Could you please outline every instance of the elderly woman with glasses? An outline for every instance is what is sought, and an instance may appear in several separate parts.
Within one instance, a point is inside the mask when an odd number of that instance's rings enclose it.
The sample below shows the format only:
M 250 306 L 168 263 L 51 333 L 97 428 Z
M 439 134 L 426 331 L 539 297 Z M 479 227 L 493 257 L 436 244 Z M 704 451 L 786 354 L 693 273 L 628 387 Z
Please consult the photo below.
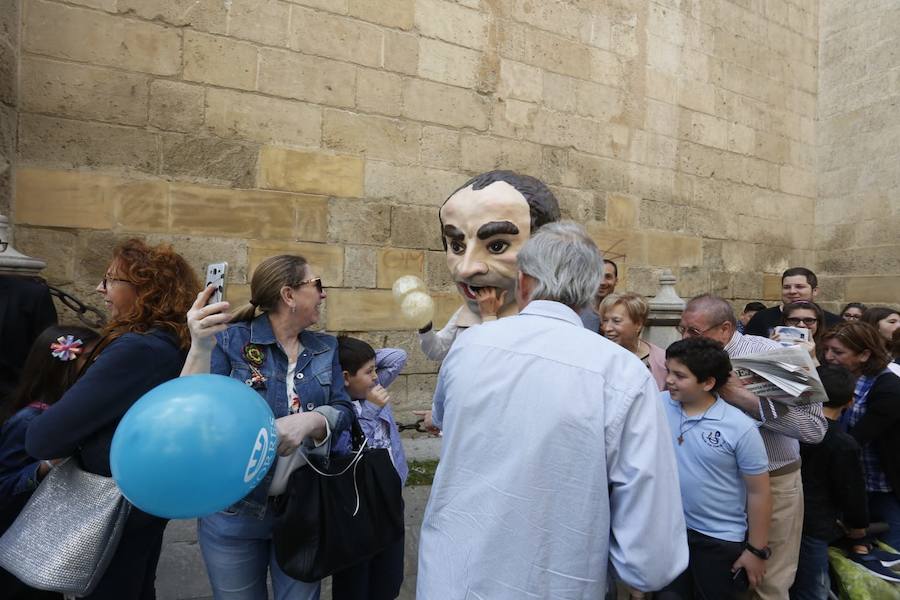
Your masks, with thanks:
M 312 600 L 319 597 L 319 583 L 306 583 L 289 578 L 276 563 L 271 539 L 274 517 L 271 500 L 280 492 L 290 469 L 305 464 L 300 446 L 309 452 L 328 452 L 330 437 L 349 427 L 354 411 L 345 390 L 335 337 L 307 330 L 319 321 L 321 304 L 327 295 L 312 267 L 300 256 L 280 255 L 262 261 L 252 274 L 250 303 L 229 315 L 227 301 L 206 305 L 215 287 L 211 286 L 199 294 L 187 318 L 193 342 L 182 374 L 211 373 L 232 377 L 255 389 L 266 401 L 276 417 L 279 461 L 257 488 L 232 507 L 199 520 L 198 537 L 215 597 L 236 600 L 267 600 L 267 573 L 271 575 L 275 600 Z
M 86 471 L 109 477 L 111 473 L 109 458 L 112 437 L 121 418 L 142 395 L 165 381 L 179 376 L 190 341 L 185 315 L 201 284 L 187 262 L 168 245 L 149 247 L 142 240 L 130 239 L 117 246 L 105 275 L 96 289 L 103 298 L 110 318 L 103 332 L 104 336 L 89 358 L 83 374 L 58 400 L 30 424 L 26 436 L 26 451 L 36 459 L 53 459 L 75 456 Z M 153 598 L 155 594 L 155 573 L 167 521 L 133 507 L 129 516 L 123 534 L 112 561 L 96 589 L 88 598 Z
M 606 296 L 601 303 L 599 309 L 602 331 L 605 337 L 626 349 L 639 358 L 650 371 L 660 390 L 666 390 L 665 380 L 667 372 L 665 362 L 665 351 L 657 346 L 640 338 L 649 316 L 650 310 L 649 305 L 643 297 L 635 293 L 617 294 L 613 293 Z

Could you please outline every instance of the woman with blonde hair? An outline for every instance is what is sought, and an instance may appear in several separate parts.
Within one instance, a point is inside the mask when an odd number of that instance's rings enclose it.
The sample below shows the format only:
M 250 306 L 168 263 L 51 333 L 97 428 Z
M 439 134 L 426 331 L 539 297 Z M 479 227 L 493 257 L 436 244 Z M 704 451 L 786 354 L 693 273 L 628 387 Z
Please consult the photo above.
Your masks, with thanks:
M 649 369 L 660 390 L 665 390 L 666 367 L 664 350 L 641 338 L 644 327 L 649 317 L 649 305 L 643 297 L 634 293 L 617 294 L 613 293 L 606 296 L 601 303 L 599 309 L 602 331 L 605 337 L 635 354 Z
M 113 252 L 112 260 L 96 290 L 104 299 L 111 320 L 103 331 L 104 336 L 91 356 L 83 375 L 52 405 L 30 423 L 26 436 L 26 452 L 35 459 L 50 460 L 73 456 L 86 471 L 111 477 L 109 461 L 110 444 L 118 423 L 127 411 L 143 394 L 164 382 L 179 375 L 190 340 L 185 315 L 201 285 L 188 263 L 168 245 L 149 246 L 139 239 L 130 239 L 118 245 Z M 109 567 L 89 599 L 155 598 L 155 573 L 167 520 L 150 515 L 133 507 L 126 523 L 123 534 Z
M 229 315 L 227 301 L 207 305 L 213 289 L 212 285 L 198 295 L 188 317 L 193 342 L 182 374 L 211 373 L 232 377 L 256 390 L 266 401 L 276 417 L 279 461 L 262 482 L 243 499 L 224 511 L 199 519 L 198 536 L 215 599 L 263 600 L 267 598 L 267 574 L 271 575 L 275 600 L 313 600 L 319 598 L 319 583 L 306 583 L 289 578 L 276 563 L 271 540 L 274 515 L 272 500 L 280 491 L 278 482 L 284 478 L 283 466 L 305 464 L 295 451 L 302 445 L 307 452 L 328 453 L 331 437 L 349 428 L 354 412 L 344 385 L 337 349 L 337 340 L 332 336 L 307 330 L 319 321 L 321 303 L 327 296 L 320 279 L 302 256 L 282 255 L 269 258 L 259 264 L 252 275 L 250 303 Z

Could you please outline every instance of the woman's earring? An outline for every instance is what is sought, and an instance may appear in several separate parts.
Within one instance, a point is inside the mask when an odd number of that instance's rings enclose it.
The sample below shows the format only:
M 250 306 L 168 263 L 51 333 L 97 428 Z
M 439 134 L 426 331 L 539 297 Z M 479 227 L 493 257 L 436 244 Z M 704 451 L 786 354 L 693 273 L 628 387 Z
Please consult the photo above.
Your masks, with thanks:
M 291 312 L 293 315 L 296 311 L 296 307 L 297 306 L 293 305 L 291 307 Z

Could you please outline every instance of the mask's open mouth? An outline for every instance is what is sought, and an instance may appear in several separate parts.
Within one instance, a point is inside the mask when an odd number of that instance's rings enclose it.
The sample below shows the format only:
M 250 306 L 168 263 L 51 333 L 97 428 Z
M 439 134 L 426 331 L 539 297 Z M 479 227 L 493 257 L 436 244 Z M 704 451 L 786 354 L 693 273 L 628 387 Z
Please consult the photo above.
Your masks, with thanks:
M 460 282 L 457 285 L 463 295 L 468 298 L 473 300 L 477 300 L 477 292 L 481 290 L 485 289 L 486 286 L 472 286 L 468 284 Z

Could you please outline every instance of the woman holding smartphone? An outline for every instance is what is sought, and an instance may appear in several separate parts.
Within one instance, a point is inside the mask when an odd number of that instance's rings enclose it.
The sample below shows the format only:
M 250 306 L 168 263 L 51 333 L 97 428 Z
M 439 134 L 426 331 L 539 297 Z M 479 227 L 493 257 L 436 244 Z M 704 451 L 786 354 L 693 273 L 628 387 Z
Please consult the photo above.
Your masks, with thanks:
M 130 407 L 145 393 L 163 382 L 178 377 L 190 340 L 185 314 L 201 284 L 187 262 L 168 245 L 149 247 L 141 240 L 131 239 L 117 246 L 103 278 L 96 289 L 104 299 L 110 319 L 83 375 L 57 401 L 31 422 L 26 435 L 26 451 L 33 458 L 47 460 L 73 456 L 86 471 L 111 477 L 109 461 L 110 444 L 118 423 Z M 121 540 L 106 572 L 89 599 L 155 598 L 155 573 L 167 520 L 150 515 L 134 507 L 129 515 Z
M 291 457 L 302 444 L 308 452 L 328 453 L 331 437 L 349 427 L 354 412 L 344 386 L 335 337 L 307 330 L 319 320 L 321 303 L 327 296 L 318 277 L 302 256 L 282 255 L 263 260 L 251 276 L 251 303 L 228 315 L 228 302 L 207 303 L 214 290 L 213 284 L 199 294 L 187 317 L 193 342 L 182 374 L 211 373 L 232 377 L 255 389 L 266 401 L 276 417 L 279 457 Z M 275 600 L 313 600 L 319 598 L 319 583 L 304 583 L 288 577 L 275 562 L 271 539 L 274 516 L 270 487 L 277 467 L 273 467 L 261 484 L 234 506 L 199 520 L 198 537 L 216 600 L 267 600 L 267 574 L 271 575 Z

